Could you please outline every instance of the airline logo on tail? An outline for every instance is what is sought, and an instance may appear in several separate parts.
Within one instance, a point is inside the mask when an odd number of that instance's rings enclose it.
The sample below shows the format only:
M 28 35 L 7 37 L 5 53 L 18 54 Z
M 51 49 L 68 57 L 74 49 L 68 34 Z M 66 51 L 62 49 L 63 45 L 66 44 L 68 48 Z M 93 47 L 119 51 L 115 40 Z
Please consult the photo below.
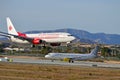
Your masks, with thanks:
M 10 32 L 12 29 L 12 27 L 10 25 L 9 28 Z

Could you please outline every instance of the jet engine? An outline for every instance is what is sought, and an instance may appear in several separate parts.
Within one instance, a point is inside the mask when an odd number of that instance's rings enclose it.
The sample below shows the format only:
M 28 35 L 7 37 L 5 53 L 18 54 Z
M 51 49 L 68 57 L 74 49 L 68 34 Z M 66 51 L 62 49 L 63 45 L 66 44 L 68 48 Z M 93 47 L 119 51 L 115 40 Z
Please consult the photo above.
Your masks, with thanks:
M 39 38 L 34 38 L 32 41 L 33 44 L 40 44 L 44 41 Z

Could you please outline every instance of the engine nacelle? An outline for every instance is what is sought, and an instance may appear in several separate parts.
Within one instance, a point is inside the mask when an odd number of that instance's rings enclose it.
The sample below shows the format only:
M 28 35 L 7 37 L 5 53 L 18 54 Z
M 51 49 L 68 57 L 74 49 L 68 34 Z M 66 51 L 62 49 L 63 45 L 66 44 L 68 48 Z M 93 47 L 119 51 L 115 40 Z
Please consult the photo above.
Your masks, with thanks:
M 39 38 L 34 38 L 32 41 L 33 44 L 41 44 L 43 41 Z

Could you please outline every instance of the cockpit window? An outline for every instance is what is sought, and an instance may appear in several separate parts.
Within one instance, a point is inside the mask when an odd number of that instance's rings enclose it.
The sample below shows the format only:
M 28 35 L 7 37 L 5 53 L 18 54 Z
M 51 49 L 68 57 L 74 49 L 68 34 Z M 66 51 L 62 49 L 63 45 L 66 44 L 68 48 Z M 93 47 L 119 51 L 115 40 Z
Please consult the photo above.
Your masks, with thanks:
M 72 35 L 68 34 L 70 35 L 67 36 L 74 36 Z

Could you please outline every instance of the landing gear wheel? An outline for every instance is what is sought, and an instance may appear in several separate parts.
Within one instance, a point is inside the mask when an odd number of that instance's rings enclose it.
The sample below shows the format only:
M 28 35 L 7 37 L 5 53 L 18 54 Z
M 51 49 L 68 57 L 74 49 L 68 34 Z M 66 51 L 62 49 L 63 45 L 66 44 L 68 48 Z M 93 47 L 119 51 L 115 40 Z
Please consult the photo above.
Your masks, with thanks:
M 74 63 L 74 61 L 70 59 L 69 58 L 69 63 Z
M 36 47 L 34 46 L 36 45 L 31 45 L 32 48 Z

